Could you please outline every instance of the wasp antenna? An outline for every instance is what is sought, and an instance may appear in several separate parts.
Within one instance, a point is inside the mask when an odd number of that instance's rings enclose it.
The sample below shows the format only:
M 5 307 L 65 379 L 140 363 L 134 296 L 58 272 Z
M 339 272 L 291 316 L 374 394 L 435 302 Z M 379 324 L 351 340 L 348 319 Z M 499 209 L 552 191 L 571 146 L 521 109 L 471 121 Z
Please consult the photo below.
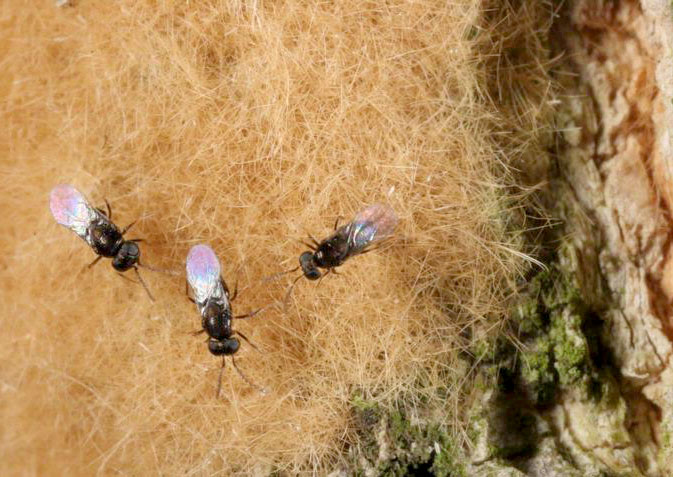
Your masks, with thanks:
M 294 280 L 288 289 L 285 296 L 283 300 L 283 303 L 287 304 L 291 295 L 291 293 L 293 289 L 296 284 L 303 276 L 303 274 L 301 274 Z
M 120 272 L 117 272 L 117 275 L 126 280 L 131 282 L 135 284 L 139 283 L 137 282 Z
M 267 277 L 261 280 L 261 283 L 265 283 L 276 280 L 281 277 L 291 273 L 293 273 L 299 270 L 301 266 L 298 266 L 290 270 L 274 274 Z
M 168 269 L 163 269 L 154 267 L 144 264 L 138 263 L 139 266 L 145 269 L 155 272 L 176 276 L 180 275 L 181 272 L 176 270 Z
M 89 269 L 91 268 L 99 262 L 103 257 L 102 255 L 99 255 L 96 259 L 86 266 L 87 269 Z
M 268 394 L 268 390 L 266 388 L 262 388 L 257 385 L 250 380 L 239 368 L 236 363 L 234 356 L 232 354 L 232 361 L 235 368 L 238 373 L 243 380 L 249 385 L 255 389 L 261 394 L 264 395 Z
M 138 270 L 138 267 L 133 267 L 134 270 L 140 282 L 145 289 L 150 299 L 154 302 L 155 300 L 145 282 L 142 278 Z

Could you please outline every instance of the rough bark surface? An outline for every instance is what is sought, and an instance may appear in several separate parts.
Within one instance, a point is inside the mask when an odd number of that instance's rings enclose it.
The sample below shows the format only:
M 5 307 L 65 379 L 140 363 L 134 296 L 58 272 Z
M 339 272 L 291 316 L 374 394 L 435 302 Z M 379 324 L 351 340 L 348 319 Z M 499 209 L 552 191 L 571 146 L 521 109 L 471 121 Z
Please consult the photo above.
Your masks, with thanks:
M 376 452 L 367 462 L 377 462 L 377 467 L 362 466 L 366 475 L 388 474 L 397 476 L 412 469 L 430 471 L 438 475 L 566 477 L 633 476 L 661 477 L 673 475 L 673 218 L 673 4 L 668 0 L 573 0 L 561 4 L 550 40 L 560 59 L 553 69 L 560 88 L 556 140 L 548 163 L 542 158 L 540 168 L 546 176 L 536 178 L 548 184 L 541 197 L 546 210 L 561 223 L 543 239 L 542 248 L 551 251 L 546 258 L 547 269 L 531 277 L 521 302 L 512 310 L 512 333 L 520 343 L 504 340 L 473 352 L 481 370 L 476 387 L 483 389 L 470 416 L 469 437 L 473 445 L 466 457 L 460 449 L 443 456 L 431 445 L 439 440 L 436 430 L 424 430 L 410 440 L 424 445 L 404 447 L 389 439 L 396 419 L 379 415 L 380 432 L 372 447 Z M 407 462 L 429 462 L 425 467 L 412 467 Z M 377 414 L 364 406 L 364 417 Z M 400 435 L 413 435 L 400 424 Z
M 561 59 L 554 69 L 560 88 L 556 143 L 544 179 L 549 185 L 542 195 L 548 212 L 562 222 L 542 246 L 554 251 L 547 260 L 549 268 L 530 280 L 526 297 L 513 312 L 514 333 L 521 346 L 499 343 L 484 353 L 474 350 L 488 381 L 498 385 L 487 385 L 470 419 L 473 444 L 466 467 L 454 467 L 446 475 L 505 476 L 673 476 L 673 226 L 673 4 L 667 0 L 576 0 L 562 4 L 550 39 Z
M 672 6 L 668 1 L 633 1 L 611 2 L 577 1 L 571 8 L 565 42 L 570 66 L 578 75 L 567 84 L 579 94 L 567 96 L 559 161 L 562 179 L 568 184 L 592 228 L 579 227 L 575 242 L 577 257 L 597 255 L 601 280 L 606 284 L 603 341 L 613 357 L 620 394 L 626 405 L 626 413 L 609 413 L 597 422 L 585 414 L 596 412 L 571 398 L 562 401 L 569 443 L 594 454 L 607 471 L 639 472 L 645 475 L 669 475 L 673 470 L 669 437 L 672 415 L 671 358 L 673 275 L 670 208 L 672 204 L 671 173 L 673 169 L 671 87 Z M 567 230 L 572 233 L 578 220 L 568 216 Z M 594 273 L 580 265 L 576 273 L 589 277 Z M 605 432 L 620 428 L 629 431 L 627 435 Z M 582 237 L 582 229 L 594 234 L 590 241 Z M 593 264 L 592 260 L 579 260 L 580 264 Z M 587 294 L 598 294 L 586 289 Z
M 504 408 L 489 394 L 478 414 L 478 444 L 471 458 L 473 475 L 531 475 L 535 476 L 600 475 L 673 476 L 673 306 L 673 268 L 671 208 L 673 204 L 673 4 L 663 0 L 617 1 L 576 0 L 563 6 L 552 40 L 564 55 L 556 74 L 563 89 L 554 162 L 550 169 L 548 197 L 550 211 L 564 223 L 556 237 L 562 245 L 547 280 L 556 291 L 544 297 L 524 314 L 528 319 L 542 307 L 551 323 L 543 326 L 545 337 L 524 334 L 520 383 L 528 391 L 529 433 L 536 441 L 512 451 L 506 449 L 512 434 L 500 436 L 492 408 Z M 577 295 L 568 299 L 559 289 L 562 274 Z M 504 422 L 522 421 L 510 412 Z M 569 359 L 563 343 L 576 352 Z M 542 391 L 545 383 L 554 385 L 548 393 Z M 553 372 L 553 377 L 545 378 L 546 370 Z

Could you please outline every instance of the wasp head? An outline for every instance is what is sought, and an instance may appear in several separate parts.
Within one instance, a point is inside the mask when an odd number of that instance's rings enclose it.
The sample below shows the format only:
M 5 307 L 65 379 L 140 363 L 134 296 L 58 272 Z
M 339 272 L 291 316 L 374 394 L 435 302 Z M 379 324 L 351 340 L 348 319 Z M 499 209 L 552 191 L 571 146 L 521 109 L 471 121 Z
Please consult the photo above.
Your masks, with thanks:
M 224 355 L 232 355 L 237 352 L 240 346 L 238 339 L 234 338 L 229 338 L 221 340 L 218 340 L 211 338 L 208 344 L 209 350 L 212 354 L 217 356 Z
M 123 272 L 135 266 L 139 260 L 140 252 L 138 245 L 134 242 L 128 241 L 124 241 L 112 261 L 112 266 L 118 271 Z
M 308 251 L 301 254 L 299 258 L 299 262 L 303 273 L 306 278 L 310 280 L 316 280 L 320 278 L 321 274 L 317 267 L 315 263 L 314 254 Z

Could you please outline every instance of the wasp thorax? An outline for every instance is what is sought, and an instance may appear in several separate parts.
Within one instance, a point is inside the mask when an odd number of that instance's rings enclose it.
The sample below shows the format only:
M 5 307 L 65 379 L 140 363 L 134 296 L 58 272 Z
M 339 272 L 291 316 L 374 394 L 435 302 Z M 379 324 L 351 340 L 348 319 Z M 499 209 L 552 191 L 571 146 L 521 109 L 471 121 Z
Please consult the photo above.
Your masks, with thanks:
M 115 226 L 109 223 L 98 223 L 89 228 L 91 235 L 93 248 L 98 254 L 106 257 L 110 257 L 115 255 L 119 246 L 119 242 L 123 239 L 119 231 Z
M 208 335 L 212 338 L 219 340 L 227 338 L 231 335 L 231 323 L 229 314 L 227 309 L 225 309 L 217 304 L 211 302 L 202 310 L 202 325 Z

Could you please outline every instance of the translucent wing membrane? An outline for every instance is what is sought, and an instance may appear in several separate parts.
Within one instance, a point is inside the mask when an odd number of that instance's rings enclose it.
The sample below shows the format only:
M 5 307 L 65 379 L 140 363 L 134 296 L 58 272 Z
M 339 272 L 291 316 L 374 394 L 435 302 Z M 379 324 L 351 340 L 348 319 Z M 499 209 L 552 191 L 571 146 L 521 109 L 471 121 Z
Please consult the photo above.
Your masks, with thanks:
M 187 280 L 192 289 L 195 300 L 199 303 L 204 303 L 213 295 L 218 293 L 221 286 L 220 277 L 220 264 L 215 254 L 211 248 L 205 245 L 195 245 L 190 251 L 187 257 L 186 266 Z
M 87 229 L 91 222 L 97 218 L 98 214 L 89 204 L 81 193 L 76 189 L 70 185 L 58 185 L 52 189 L 50 196 L 50 208 L 53 215 L 57 222 L 62 225 L 71 229 L 81 237 L 86 239 Z
M 362 252 L 367 246 L 385 239 L 391 236 L 397 225 L 398 219 L 393 209 L 389 206 L 385 204 L 375 204 L 366 208 L 358 213 L 348 227 L 348 242 L 351 254 Z

